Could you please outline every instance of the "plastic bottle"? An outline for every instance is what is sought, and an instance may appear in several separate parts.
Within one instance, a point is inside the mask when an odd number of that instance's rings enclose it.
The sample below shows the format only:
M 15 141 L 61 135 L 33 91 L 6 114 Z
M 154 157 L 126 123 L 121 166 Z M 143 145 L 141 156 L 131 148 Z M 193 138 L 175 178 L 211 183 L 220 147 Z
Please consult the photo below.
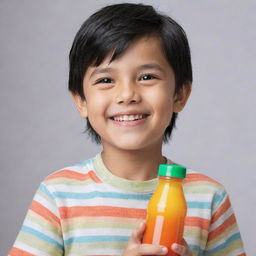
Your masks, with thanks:
M 171 246 L 173 243 L 177 243 L 181 244 L 183 236 L 184 225 L 184 221 L 186 216 L 187 208 L 182 185 L 182 181 L 186 174 L 186 168 L 182 166 L 176 165 L 160 165 L 158 170 L 159 182 L 157 187 L 149 202 L 147 212 L 146 229 L 144 233 L 143 239 L 143 243 L 151 244 L 155 244 L 162 245 L 168 248 L 168 252 L 167 255 L 170 256 L 177 255 L 171 250 Z

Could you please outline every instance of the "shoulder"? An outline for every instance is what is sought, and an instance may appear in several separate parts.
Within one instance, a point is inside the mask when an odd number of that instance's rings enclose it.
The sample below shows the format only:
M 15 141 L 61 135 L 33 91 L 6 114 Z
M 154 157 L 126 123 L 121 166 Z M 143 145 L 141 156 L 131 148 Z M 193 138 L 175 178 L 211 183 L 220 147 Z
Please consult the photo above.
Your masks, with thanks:
M 188 204 L 188 208 L 193 212 L 199 213 L 199 211 L 206 217 L 210 219 L 215 213 L 220 211 L 222 213 L 226 211 L 231 208 L 231 204 L 226 190 L 224 186 L 220 183 L 214 179 L 202 173 L 187 168 L 187 175 L 184 180 L 184 184 L 183 186 L 185 194 L 186 199 Z
M 54 172 L 49 175 L 41 182 L 35 195 L 33 201 L 31 208 L 38 212 L 44 212 L 46 208 L 46 216 L 49 212 L 48 209 L 56 216 L 60 218 L 64 217 L 68 214 L 69 208 L 72 209 L 70 206 L 76 206 L 80 207 L 82 202 L 81 199 L 90 199 L 94 196 L 96 191 L 104 185 L 101 181 L 96 175 L 94 166 L 93 162 L 93 158 L 82 162 L 82 163 L 69 166 L 58 170 Z
M 195 188 L 199 186 L 200 187 L 210 187 L 214 188 L 218 190 L 223 190 L 224 188 L 224 187 L 221 183 L 214 179 L 200 172 L 195 171 L 189 168 L 187 168 L 187 174 L 185 179 L 184 180 L 184 185 L 187 186 L 195 187 Z
M 185 179 L 184 180 L 184 190 L 188 198 L 189 198 L 194 201 L 194 200 L 207 202 L 210 203 L 207 208 L 211 208 L 213 213 L 221 204 L 228 200 L 228 196 L 227 192 L 225 188 L 221 183 L 210 177 L 202 173 L 187 168 L 187 175 Z
M 101 183 L 100 179 L 96 175 L 94 166 L 93 162 L 93 158 L 92 158 L 77 164 L 71 165 L 53 172 L 49 175 L 43 180 L 43 183 L 48 186 L 57 185 L 79 185 L 82 183 L 86 182 Z

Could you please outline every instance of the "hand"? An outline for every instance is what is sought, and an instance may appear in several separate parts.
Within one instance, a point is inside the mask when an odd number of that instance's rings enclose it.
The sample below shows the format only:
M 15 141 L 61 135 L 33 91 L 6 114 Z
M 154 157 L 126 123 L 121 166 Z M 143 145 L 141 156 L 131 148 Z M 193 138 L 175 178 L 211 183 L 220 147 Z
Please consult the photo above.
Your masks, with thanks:
M 183 238 L 182 245 L 176 243 L 172 244 L 171 249 L 176 253 L 181 256 L 192 256 L 192 253 L 187 244 L 185 240 Z
M 166 247 L 159 245 L 147 244 L 143 244 L 141 243 L 144 231 L 145 231 L 145 221 L 143 221 L 139 226 L 138 228 L 134 230 L 126 248 L 124 252 L 123 256 L 131 256 L 150 255 L 166 255 L 168 250 L 167 249 Z

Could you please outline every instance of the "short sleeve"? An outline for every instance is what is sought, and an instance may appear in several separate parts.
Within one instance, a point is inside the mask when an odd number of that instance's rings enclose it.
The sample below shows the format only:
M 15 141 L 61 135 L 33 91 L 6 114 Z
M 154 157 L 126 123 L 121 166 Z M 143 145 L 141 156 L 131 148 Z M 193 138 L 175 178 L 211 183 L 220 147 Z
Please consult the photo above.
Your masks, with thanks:
M 209 233 L 207 242 L 206 247 L 204 253 L 205 256 L 227 256 L 225 255 L 234 256 L 245 256 L 245 254 L 241 237 L 238 227 L 235 215 L 231 205 L 230 199 L 226 191 L 223 188 L 223 190 L 215 194 L 212 207 L 212 215 Z
M 60 256 L 64 255 L 63 250 L 64 246 L 63 245 L 62 231 L 61 226 L 60 217 L 54 195 L 47 186 L 47 185 L 42 182 L 37 190 L 35 195 L 29 208 L 22 226 L 14 244 L 9 253 L 8 256 Z

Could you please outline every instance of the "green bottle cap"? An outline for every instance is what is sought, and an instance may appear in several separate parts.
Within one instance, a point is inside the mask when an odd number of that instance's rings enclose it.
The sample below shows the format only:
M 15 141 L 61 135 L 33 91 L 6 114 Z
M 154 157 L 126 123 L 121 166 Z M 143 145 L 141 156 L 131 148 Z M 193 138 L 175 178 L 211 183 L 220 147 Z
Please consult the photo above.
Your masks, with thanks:
M 186 168 L 182 166 L 178 165 L 165 164 L 161 164 L 159 167 L 158 171 L 158 175 L 161 176 L 173 177 L 178 178 L 185 178 L 186 176 Z

